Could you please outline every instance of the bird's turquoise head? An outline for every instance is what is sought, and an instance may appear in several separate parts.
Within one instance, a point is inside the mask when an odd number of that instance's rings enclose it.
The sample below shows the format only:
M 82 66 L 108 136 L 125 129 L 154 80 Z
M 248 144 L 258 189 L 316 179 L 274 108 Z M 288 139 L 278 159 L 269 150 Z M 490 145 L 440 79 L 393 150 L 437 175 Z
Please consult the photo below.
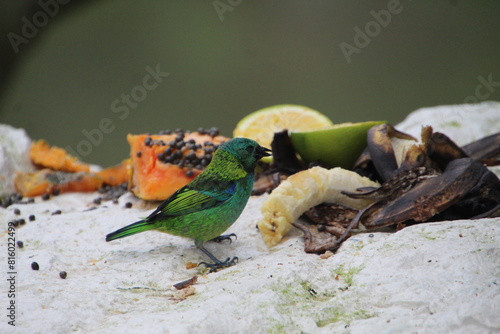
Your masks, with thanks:
M 250 139 L 244 138 L 234 138 L 220 145 L 218 150 L 224 151 L 231 154 L 238 160 L 242 163 L 244 169 L 248 172 L 253 172 L 255 168 L 258 161 L 263 157 L 270 156 L 270 150 L 266 148 L 261 146 L 255 141 Z

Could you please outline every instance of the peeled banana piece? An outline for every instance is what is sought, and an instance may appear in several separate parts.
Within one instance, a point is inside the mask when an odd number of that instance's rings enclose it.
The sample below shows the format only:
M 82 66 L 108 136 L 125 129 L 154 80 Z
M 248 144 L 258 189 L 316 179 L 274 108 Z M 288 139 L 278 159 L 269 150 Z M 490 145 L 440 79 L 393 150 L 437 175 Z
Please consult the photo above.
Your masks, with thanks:
M 263 217 L 258 223 L 258 227 L 267 246 L 274 247 L 292 227 L 292 223 L 296 220 L 308 209 L 322 203 L 336 203 L 356 209 L 361 209 L 374 202 L 369 199 L 354 199 L 343 195 L 341 191 L 355 192 L 358 187 L 380 187 L 380 184 L 351 171 L 340 168 L 327 169 L 319 167 L 314 167 L 294 174 L 282 183 L 270 194 L 261 207 Z

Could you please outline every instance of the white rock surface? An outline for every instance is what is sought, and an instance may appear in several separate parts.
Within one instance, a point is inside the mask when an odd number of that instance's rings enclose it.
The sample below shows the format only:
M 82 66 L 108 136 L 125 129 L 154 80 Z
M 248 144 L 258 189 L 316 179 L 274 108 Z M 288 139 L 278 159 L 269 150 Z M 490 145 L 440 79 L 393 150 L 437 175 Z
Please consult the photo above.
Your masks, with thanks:
M 347 240 L 336 254 L 326 259 L 304 253 L 301 233 L 294 228 L 276 248 L 267 249 L 255 227 L 260 215 L 260 206 L 265 196 L 252 198 L 239 220 L 227 231 L 239 235 L 235 243 L 206 244 L 218 257 L 238 256 L 240 261 L 237 265 L 212 274 L 199 273 L 200 268 L 186 269 L 186 263 L 206 260 L 189 240 L 156 232 L 148 232 L 108 243 L 103 240 L 107 233 L 147 215 L 153 208 L 127 194 L 121 198 L 119 205 L 104 201 L 96 210 L 83 211 L 93 206 L 92 201 L 98 194 L 64 194 L 45 202 L 37 197 L 35 205 L 14 205 L 0 211 L 2 247 L 0 258 L 5 268 L 7 248 L 6 221 L 35 214 L 36 220 L 16 229 L 16 239 L 24 241 L 24 248 L 16 250 L 16 328 L 7 325 L 7 275 L 4 269 L 1 287 L 1 310 L 0 333 L 327 333 L 499 333 L 500 327 L 500 218 L 422 224 L 409 227 L 395 233 L 361 233 Z M 198 274 L 198 282 L 189 290 L 180 292 L 172 288 L 172 284 L 188 279 Z M 31 270 L 33 260 L 41 266 L 39 271 Z M 123 208 L 126 201 L 135 203 L 132 209 Z M 67 279 L 60 279 L 59 272 L 65 270 L 68 274 Z M 464 136 L 473 136 L 464 124 Z M 56 209 L 62 209 L 62 215 L 50 215 Z M 21 217 L 14 214 L 14 208 L 21 209 Z M 434 125 L 433 119 L 426 119 L 426 124 Z
M 491 101 L 487 101 L 477 104 L 469 104 L 431 107 L 419 109 L 408 115 L 407 118 L 396 126 L 398 130 L 409 133 L 419 139 L 422 125 L 431 125 L 435 132 L 441 132 L 445 134 L 461 146 L 500 131 L 500 102 Z
M 29 149 L 31 144 L 31 140 L 26 133 L 24 129 L 17 129 L 9 125 L 0 124 L 0 196 L 12 193 L 15 190 L 13 181 L 16 171 L 22 171 L 26 172 L 34 170 L 29 157 Z

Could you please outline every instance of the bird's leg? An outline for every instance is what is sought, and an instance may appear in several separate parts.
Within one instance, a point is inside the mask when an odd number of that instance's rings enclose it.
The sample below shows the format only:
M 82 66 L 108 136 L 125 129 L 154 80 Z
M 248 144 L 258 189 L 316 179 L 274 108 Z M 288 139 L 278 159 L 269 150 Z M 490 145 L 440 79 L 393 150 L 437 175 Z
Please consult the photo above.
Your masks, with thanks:
M 209 271 L 211 272 L 215 272 L 219 269 L 231 266 L 237 263 L 238 261 L 238 257 L 228 258 L 224 261 L 221 261 L 218 259 L 212 254 L 204 247 L 202 242 L 195 241 L 195 246 L 199 249 L 209 257 L 214 263 L 201 262 L 197 265 L 204 265 L 211 270 Z
M 236 234 L 232 233 L 231 234 L 221 235 L 217 237 L 210 240 L 211 241 L 219 243 L 225 240 L 229 240 L 231 244 L 232 242 L 231 236 L 232 237 L 234 237 L 236 241 L 237 237 Z

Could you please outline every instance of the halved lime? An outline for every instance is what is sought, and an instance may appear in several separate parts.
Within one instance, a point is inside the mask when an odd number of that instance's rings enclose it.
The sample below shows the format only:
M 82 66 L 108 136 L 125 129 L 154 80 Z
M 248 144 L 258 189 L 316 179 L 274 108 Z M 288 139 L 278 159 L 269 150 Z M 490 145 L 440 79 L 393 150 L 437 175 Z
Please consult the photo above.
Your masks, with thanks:
M 364 149 L 367 144 L 367 133 L 370 128 L 378 124 L 387 123 L 384 121 L 367 121 L 369 122 L 351 123 L 341 123 L 322 130 L 302 132 L 291 132 L 290 136 L 293 145 L 296 151 L 305 162 L 316 162 L 324 164 L 329 167 L 340 167 L 350 169 Z
M 274 133 L 287 129 L 290 131 L 309 131 L 327 128 L 333 124 L 329 118 L 321 113 L 308 107 L 288 104 L 289 105 L 279 105 L 263 108 L 248 115 L 238 122 L 233 132 L 233 137 L 244 137 L 252 139 L 256 141 L 263 146 L 269 148 L 273 139 Z

